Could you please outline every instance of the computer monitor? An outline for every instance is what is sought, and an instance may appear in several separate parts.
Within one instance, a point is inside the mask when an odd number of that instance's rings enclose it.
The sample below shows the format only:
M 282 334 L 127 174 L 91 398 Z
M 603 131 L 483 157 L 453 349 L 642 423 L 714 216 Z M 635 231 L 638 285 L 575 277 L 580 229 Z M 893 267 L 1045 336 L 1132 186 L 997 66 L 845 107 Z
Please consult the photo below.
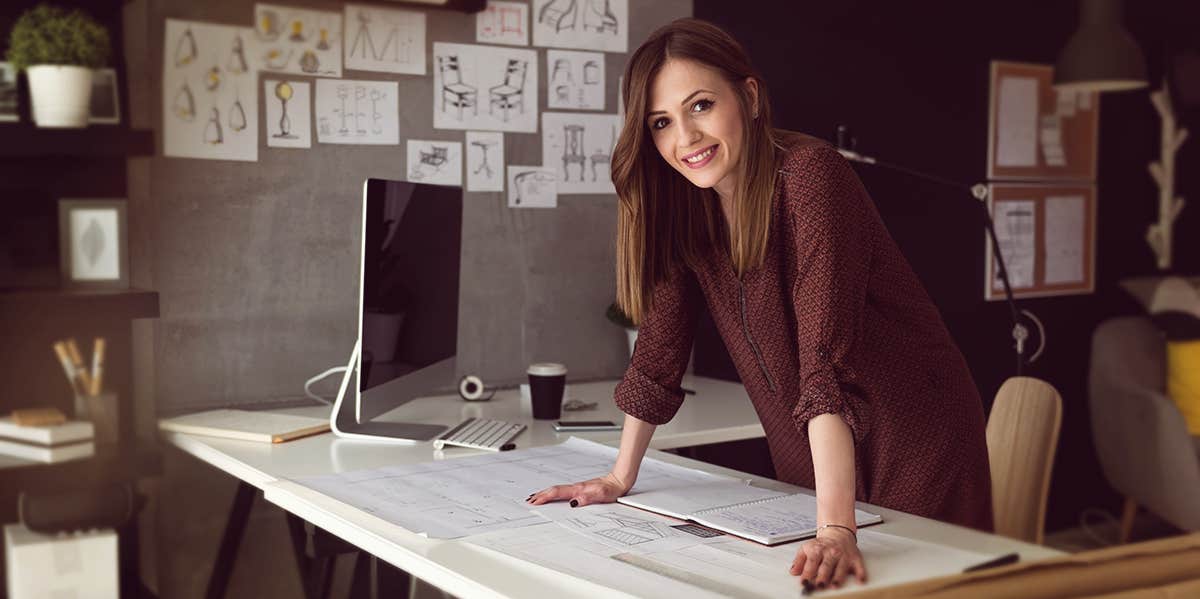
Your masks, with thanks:
M 359 335 L 330 421 L 339 436 L 406 441 L 430 440 L 445 430 L 445 426 L 375 420 L 380 415 L 416 398 L 455 389 L 461 243 L 462 188 L 375 179 L 364 181 L 362 243 L 359 262 L 360 283 L 358 309 Z M 355 402 L 354 419 L 338 418 L 351 376 L 356 380 L 353 391 Z

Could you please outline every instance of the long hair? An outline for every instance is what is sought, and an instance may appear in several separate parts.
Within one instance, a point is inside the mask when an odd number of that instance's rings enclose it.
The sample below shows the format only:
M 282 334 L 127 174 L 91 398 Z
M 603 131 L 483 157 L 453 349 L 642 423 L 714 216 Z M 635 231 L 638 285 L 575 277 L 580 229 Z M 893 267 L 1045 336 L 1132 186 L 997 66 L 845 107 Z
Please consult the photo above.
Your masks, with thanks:
M 721 29 L 703 20 L 679 19 L 658 29 L 632 54 L 627 66 L 621 91 L 626 109 L 624 125 L 613 152 L 612 178 L 619 198 L 616 251 L 617 304 L 636 323 L 640 323 L 653 304 L 653 289 L 675 269 L 698 267 L 705 253 L 715 248 L 729 251 L 738 277 L 762 263 L 765 258 L 775 180 L 776 139 L 771 127 L 770 105 L 765 85 L 739 43 Z M 743 125 L 742 153 L 734 168 L 741 174 L 733 200 L 737 223 L 732 231 L 725 231 L 715 191 L 696 187 L 661 158 L 645 125 L 651 84 L 663 65 L 671 59 L 692 61 L 718 71 L 737 93 Z M 743 84 L 748 77 L 758 81 L 757 103 Z

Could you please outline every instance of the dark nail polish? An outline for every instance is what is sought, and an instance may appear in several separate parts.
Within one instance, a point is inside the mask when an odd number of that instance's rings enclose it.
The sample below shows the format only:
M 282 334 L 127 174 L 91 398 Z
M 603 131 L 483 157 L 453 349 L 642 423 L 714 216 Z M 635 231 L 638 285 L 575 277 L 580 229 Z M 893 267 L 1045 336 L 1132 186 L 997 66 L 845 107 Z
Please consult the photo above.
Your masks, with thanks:
M 802 579 L 801 583 L 805 592 L 811 592 L 814 588 L 812 583 L 806 579 Z
M 820 583 L 818 583 L 817 587 L 819 590 L 823 590 L 827 587 L 826 583 L 822 582 Z
M 570 502 L 570 507 L 575 508 L 573 507 L 578 507 L 578 501 L 573 499 Z

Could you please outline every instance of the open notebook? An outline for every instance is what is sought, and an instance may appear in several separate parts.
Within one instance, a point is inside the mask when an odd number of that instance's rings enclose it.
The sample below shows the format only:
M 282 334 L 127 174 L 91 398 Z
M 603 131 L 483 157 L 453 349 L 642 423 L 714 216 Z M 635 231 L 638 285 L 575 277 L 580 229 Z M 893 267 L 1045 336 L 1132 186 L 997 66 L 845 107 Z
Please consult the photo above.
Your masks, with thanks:
M 816 498 L 809 495 L 787 493 L 749 485 L 742 481 L 730 480 L 684 486 L 629 495 L 618 499 L 620 503 L 696 523 L 704 526 L 767 545 L 774 545 L 814 535 L 818 524 L 816 519 L 817 509 Z M 855 518 L 858 527 L 882 522 L 882 516 L 855 509 Z

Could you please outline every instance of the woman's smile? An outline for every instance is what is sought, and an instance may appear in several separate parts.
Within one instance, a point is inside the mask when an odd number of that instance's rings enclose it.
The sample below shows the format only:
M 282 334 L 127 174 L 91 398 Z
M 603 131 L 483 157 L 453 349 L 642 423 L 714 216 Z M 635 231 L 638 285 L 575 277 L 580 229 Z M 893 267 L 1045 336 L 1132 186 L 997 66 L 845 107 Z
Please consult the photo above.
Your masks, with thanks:
M 684 156 L 682 160 L 690 169 L 698 169 L 702 168 L 711 162 L 720 144 L 715 144 Z

